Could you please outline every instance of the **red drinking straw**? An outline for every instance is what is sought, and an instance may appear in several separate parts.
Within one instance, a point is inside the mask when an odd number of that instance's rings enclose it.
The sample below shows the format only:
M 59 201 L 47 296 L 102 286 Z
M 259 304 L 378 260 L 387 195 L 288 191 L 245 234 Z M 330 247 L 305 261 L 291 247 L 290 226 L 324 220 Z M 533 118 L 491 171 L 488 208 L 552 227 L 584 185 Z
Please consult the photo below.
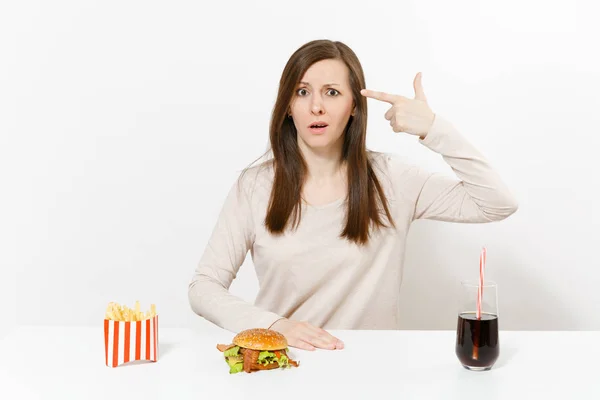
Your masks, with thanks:
M 486 249 L 487 248 L 483 247 L 480 254 L 479 283 L 478 287 L 477 308 L 477 319 L 481 319 L 481 308 L 483 292 L 484 280 L 484 275 L 486 260 Z
M 481 315 L 482 311 L 481 309 L 483 292 L 484 280 L 484 275 L 486 260 L 486 254 L 487 252 L 485 247 L 483 247 L 480 254 L 479 273 L 479 279 L 477 299 L 476 312 L 477 320 L 481 320 Z M 475 335 L 473 343 L 473 352 L 472 357 L 474 360 L 478 360 L 479 340 L 479 324 L 475 324 Z

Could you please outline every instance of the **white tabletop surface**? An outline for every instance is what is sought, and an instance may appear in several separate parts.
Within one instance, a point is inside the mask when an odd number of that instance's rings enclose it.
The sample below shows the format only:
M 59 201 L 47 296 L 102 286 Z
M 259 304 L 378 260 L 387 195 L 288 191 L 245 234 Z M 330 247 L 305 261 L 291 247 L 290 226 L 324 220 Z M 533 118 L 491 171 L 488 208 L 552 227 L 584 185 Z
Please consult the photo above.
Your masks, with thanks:
M 105 362 L 102 324 L 97 327 L 19 327 L 0 341 L 0 399 L 223 399 L 305 399 L 351 398 L 428 399 L 542 399 L 547 398 L 572 399 L 600 399 L 600 332 L 530 332 L 500 331 L 501 356 L 494 368 L 486 372 L 469 372 L 459 364 L 454 352 L 455 331 L 331 331 L 345 342 L 345 350 L 319 350 L 312 352 L 291 348 L 290 356 L 301 363 L 299 368 L 235 374 L 231 375 L 222 355 L 216 348 L 216 343 L 229 343 L 234 334 L 211 326 L 192 330 L 163 328 L 159 330 L 159 359 L 157 363 L 137 362 L 115 368 L 106 367 Z

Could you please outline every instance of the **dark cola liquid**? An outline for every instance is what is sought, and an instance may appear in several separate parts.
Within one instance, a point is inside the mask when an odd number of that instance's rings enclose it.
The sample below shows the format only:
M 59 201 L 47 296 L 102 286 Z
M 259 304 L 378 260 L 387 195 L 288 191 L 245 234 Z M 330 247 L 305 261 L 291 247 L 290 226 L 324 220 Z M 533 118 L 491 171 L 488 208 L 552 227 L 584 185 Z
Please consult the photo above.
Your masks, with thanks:
M 456 354 L 463 366 L 475 369 L 484 369 L 491 368 L 499 356 L 498 319 L 497 315 L 482 313 L 481 319 L 477 319 L 476 313 L 463 313 L 458 316 L 456 347 Z

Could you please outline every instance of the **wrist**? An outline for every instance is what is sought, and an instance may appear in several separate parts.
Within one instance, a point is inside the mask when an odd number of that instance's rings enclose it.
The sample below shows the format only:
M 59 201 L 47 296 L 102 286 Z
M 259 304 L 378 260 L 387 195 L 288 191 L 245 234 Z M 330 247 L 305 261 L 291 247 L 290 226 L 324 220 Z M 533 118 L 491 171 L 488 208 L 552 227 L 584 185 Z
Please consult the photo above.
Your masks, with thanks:
M 271 325 L 271 326 L 268 327 L 268 329 L 273 329 L 273 327 L 277 325 L 280 322 L 284 320 L 287 320 L 285 319 L 287 318 L 283 317 L 281 318 L 280 318 L 274 321 Z
M 432 127 L 435 121 L 436 115 L 435 113 L 432 113 L 432 116 L 431 116 L 429 125 L 425 132 L 420 135 L 419 136 L 421 140 L 424 140 L 428 134 Z

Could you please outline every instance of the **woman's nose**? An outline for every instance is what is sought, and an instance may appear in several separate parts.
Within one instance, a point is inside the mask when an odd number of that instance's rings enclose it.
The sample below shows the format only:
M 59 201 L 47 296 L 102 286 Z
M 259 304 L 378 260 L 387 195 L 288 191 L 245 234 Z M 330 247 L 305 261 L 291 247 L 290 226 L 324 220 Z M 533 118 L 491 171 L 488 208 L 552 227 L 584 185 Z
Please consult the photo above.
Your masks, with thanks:
M 318 100 L 315 101 L 314 100 L 311 106 L 311 112 L 316 115 L 320 115 L 324 113 L 323 107 L 321 102 Z

